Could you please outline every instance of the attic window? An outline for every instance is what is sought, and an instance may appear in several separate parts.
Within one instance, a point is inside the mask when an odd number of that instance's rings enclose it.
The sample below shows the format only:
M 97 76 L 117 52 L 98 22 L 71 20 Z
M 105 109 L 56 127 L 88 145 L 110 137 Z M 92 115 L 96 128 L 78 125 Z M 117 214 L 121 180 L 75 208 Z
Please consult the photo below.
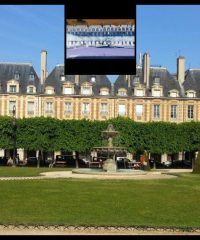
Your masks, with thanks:
M 127 94 L 127 90 L 125 89 L 119 89 L 118 92 L 118 96 L 126 96 Z
M 19 80 L 19 73 L 15 73 L 14 75 L 14 79 L 17 80 Z
M 172 97 L 179 97 L 179 92 L 176 90 L 172 90 L 169 92 L 169 96 Z
M 100 91 L 100 95 L 109 95 L 109 90 L 106 88 L 101 88 Z
M 63 75 L 61 75 L 60 78 L 61 81 L 65 81 L 65 76 Z
M 154 80 L 154 84 L 160 84 L 160 77 L 155 77 Z
M 190 90 L 186 92 L 187 97 L 192 98 L 196 97 L 196 92 L 192 90 Z
M 133 80 L 133 84 L 138 84 L 140 82 L 139 79 L 140 81 L 139 77 L 135 77 Z
M 29 76 L 29 80 L 34 80 L 34 74 L 32 72 Z

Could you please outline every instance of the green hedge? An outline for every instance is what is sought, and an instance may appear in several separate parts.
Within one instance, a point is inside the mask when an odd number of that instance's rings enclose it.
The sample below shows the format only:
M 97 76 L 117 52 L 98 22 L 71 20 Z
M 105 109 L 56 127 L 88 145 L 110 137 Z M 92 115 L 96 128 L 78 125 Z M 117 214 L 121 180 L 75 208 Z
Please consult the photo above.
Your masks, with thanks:
M 59 150 L 83 152 L 87 152 L 91 151 L 93 147 L 101 146 L 106 144 L 105 140 L 102 138 L 101 131 L 106 129 L 110 122 L 114 125 L 115 130 L 119 131 L 119 135 L 114 140 L 114 145 L 126 147 L 129 152 L 144 151 L 160 154 L 165 153 L 171 154 L 181 151 L 198 151 L 200 148 L 200 122 L 191 122 L 176 124 L 177 123 L 161 122 L 151 122 L 145 123 L 135 122 L 128 118 L 116 118 L 105 121 L 75 120 L 60 120 L 52 118 L 37 117 L 31 118 L 17 119 L 17 130 L 16 134 L 17 144 L 17 148 L 23 148 L 27 150 L 55 151 Z M 0 148 L 7 149 L 12 149 L 13 145 L 13 131 L 12 118 L 8 117 L 0 117 Z

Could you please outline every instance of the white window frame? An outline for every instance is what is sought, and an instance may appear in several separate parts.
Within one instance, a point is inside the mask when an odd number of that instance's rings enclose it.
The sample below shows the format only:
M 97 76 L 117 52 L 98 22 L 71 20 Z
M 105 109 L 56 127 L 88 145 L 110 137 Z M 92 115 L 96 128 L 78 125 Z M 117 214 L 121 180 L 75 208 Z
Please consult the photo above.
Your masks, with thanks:
M 118 115 L 121 116 L 125 116 L 126 114 L 126 105 L 124 104 L 119 104 L 118 107 Z
M 35 105 L 34 101 L 28 101 L 27 104 L 27 113 L 30 114 L 34 114 Z M 30 108 L 30 106 L 31 106 L 31 107 Z
M 171 105 L 170 108 L 170 118 L 173 119 L 177 119 L 177 105 Z
M 16 101 L 14 100 L 10 100 L 9 103 L 9 114 L 11 114 L 12 116 L 13 110 L 13 106 L 17 107 L 16 106 Z
M 101 103 L 100 108 L 101 109 L 100 112 L 104 114 L 107 114 L 108 112 L 108 103 Z
M 48 113 L 53 113 L 53 102 L 51 101 L 47 101 L 46 104 L 45 112 Z
M 13 84 L 10 84 L 9 87 L 9 92 L 12 93 L 16 93 L 17 91 L 17 85 Z M 11 91 L 11 89 L 12 89 L 12 90 Z M 16 91 L 13 91 L 14 90 Z
M 90 103 L 83 103 L 82 106 L 82 113 L 85 114 L 89 114 L 90 112 Z
M 153 107 L 153 115 L 154 119 L 160 119 L 160 105 L 158 104 L 154 104 Z
M 135 107 L 135 113 L 137 117 L 142 117 L 144 112 L 144 108 L 143 104 L 137 104 Z
M 187 118 L 190 119 L 194 119 L 194 105 L 188 105 L 187 110 Z
M 67 114 L 72 113 L 72 102 L 65 102 L 64 105 L 64 113 Z
M 143 97 L 144 95 L 144 89 L 136 89 L 136 94 L 135 95 L 139 97 Z

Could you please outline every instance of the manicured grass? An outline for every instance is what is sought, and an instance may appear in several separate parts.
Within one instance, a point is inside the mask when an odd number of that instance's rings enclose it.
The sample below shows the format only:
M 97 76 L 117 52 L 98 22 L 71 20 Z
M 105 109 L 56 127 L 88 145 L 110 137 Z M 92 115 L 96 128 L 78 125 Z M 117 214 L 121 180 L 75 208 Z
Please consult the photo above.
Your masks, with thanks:
M 15 176 L 19 177 L 24 176 L 39 176 L 41 172 L 58 171 L 68 171 L 72 169 L 70 168 L 56 168 L 40 167 L 41 168 L 33 167 L 2 167 L 1 165 L 0 170 L 0 177 L 11 177 Z
M 133 225 L 150 226 L 200 227 L 200 206 L 199 202 L 200 196 L 200 175 L 189 174 L 179 174 L 179 177 L 175 179 L 161 180 L 87 180 L 68 179 L 36 180 L 26 180 L 0 181 L 1 196 L 0 199 L 0 224 L 64 224 L 68 225 L 129 226 Z

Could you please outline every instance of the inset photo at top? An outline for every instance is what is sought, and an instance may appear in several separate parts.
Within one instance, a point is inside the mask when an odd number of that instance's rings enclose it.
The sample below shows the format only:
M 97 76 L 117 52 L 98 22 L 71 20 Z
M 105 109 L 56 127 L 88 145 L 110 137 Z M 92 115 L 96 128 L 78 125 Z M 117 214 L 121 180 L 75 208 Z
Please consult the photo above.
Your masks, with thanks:
M 69 59 L 135 59 L 135 19 L 66 19 L 66 31 L 67 35 L 66 40 L 66 58 Z

